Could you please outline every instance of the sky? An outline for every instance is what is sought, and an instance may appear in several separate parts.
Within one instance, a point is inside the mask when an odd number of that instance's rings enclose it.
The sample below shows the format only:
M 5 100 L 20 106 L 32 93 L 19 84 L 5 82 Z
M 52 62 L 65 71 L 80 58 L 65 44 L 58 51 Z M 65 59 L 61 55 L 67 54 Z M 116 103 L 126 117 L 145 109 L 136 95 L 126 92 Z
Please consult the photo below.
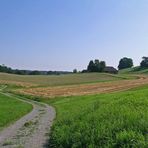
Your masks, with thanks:
M 75 67 L 79 70 L 86 69 L 89 61 L 94 59 L 105 60 L 108 66 L 112 66 L 117 67 L 120 59 L 123 57 L 128 57 L 133 58 L 135 67 L 140 63 L 142 56 L 148 56 L 148 0 L 0 0 L 0 64 L 4 64 L 13 68 L 37 70 L 65 70 L 72 71 Z

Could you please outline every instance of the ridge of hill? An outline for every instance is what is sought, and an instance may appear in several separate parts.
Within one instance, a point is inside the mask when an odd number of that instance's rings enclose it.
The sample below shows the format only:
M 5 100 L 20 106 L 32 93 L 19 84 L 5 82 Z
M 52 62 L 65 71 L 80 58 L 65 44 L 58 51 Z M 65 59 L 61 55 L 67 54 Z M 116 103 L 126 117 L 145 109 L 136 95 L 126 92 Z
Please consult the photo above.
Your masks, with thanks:
M 131 73 L 138 74 L 148 74 L 148 68 L 142 68 L 139 66 L 134 67 L 125 69 L 119 71 L 120 74 L 131 74 L 129 73 L 133 74 Z

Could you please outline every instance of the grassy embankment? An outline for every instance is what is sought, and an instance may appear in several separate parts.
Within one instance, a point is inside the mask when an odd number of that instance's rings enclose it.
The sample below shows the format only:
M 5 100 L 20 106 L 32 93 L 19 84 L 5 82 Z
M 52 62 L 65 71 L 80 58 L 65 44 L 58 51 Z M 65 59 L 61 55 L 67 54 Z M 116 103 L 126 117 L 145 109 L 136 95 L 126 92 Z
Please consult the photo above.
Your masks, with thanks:
M 0 93 L 0 130 L 1 130 L 5 127 L 22 117 L 22 116 L 26 114 L 32 110 L 32 106 L 31 105 L 20 101 L 15 99 L 16 98 L 10 97 L 9 97 Z
M 137 67 L 129 68 L 121 70 L 120 71 L 119 73 L 122 74 L 148 74 L 148 68 L 140 68 L 138 65 Z

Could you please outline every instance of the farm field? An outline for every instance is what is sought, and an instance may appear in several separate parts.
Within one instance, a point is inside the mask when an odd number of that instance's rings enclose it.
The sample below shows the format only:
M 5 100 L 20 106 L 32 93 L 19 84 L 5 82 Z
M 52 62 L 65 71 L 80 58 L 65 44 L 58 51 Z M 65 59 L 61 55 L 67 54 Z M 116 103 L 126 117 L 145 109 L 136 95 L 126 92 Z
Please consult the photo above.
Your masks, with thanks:
M 148 145 L 147 141 L 148 125 L 148 98 L 147 100 L 148 92 L 148 77 L 144 75 L 115 75 L 117 79 L 115 80 L 108 79 L 108 75 L 101 74 L 102 78 L 98 77 L 99 81 L 89 81 L 89 84 L 85 84 L 80 80 L 81 84 L 72 84 L 70 83 L 65 85 L 64 81 L 57 86 L 58 83 L 50 85 L 51 84 L 45 85 L 40 83 L 41 79 L 36 82 L 30 82 L 26 80 L 13 79 L 13 75 L 9 75 L 9 79 L 5 78 L 5 81 L 9 84 L 7 89 L 4 91 L 9 91 L 17 93 L 27 98 L 31 98 L 48 104 L 55 107 L 57 116 L 52 127 L 50 136 L 49 147 L 58 148 L 72 147 L 81 148 L 88 147 L 92 148 L 97 147 L 105 148 L 112 147 L 117 147 L 146 148 Z M 11 81 L 18 82 L 11 86 L 10 80 L 11 76 Z M 82 74 L 84 79 L 86 80 L 85 76 L 89 76 Z M 91 76 L 96 75 L 96 73 L 88 75 Z M 19 87 L 22 82 L 24 86 Z M 34 85 L 27 86 L 27 84 L 32 84 Z M 62 79 L 64 76 L 58 76 Z M 47 77 L 45 76 L 37 76 L 39 77 Z M 70 77 L 74 75 L 65 76 Z M 37 78 L 35 76 L 30 76 L 33 77 Z M 113 77 L 114 75 L 110 75 Z
M 57 113 L 57 117 L 52 128 L 50 147 L 58 148 L 59 147 L 63 148 L 68 147 L 77 147 L 81 148 L 88 147 L 93 148 L 97 147 L 106 148 L 112 147 L 117 148 L 144 148 L 148 147 L 148 102 L 148 88 L 145 87 L 140 89 L 136 89 L 136 91 L 131 91 L 109 94 L 94 95 L 82 96 L 69 97 L 63 98 L 65 97 L 50 100 L 46 100 L 46 104 L 47 103 L 56 107 Z
M 22 116 L 26 114 L 32 110 L 32 106 L 31 105 L 20 101 L 15 99 L 16 98 L 6 96 L 0 93 L 0 130 L 5 127 L 22 117 Z
M 108 81 L 96 83 L 86 84 L 72 85 L 64 86 L 46 87 L 42 87 L 28 88 L 17 90 L 20 94 L 28 94 L 34 96 L 39 96 L 47 98 L 52 98 L 60 96 L 72 96 L 85 95 L 94 94 L 107 93 L 120 91 L 127 90 L 131 88 L 132 88 L 146 84 L 148 84 L 148 77 L 143 75 L 137 75 L 138 79 L 124 80 L 112 81 Z
M 0 0 L 0 81 L 0 148 L 148 148 L 148 47 L 148 0 L 88 0 L 4 0 Z
M 42 88 L 46 88 L 47 86 L 46 85 L 52 86 L 55 85 L 61 85 L 79 83 L 90 83 L 104 81 L 113 81 L 121 79 L 125 79 L 125 77 L 121 76 L 116 76 L 108 74 L 98 74 L 96 73 L 92 74 L 72 75 L 52 76 L 23 76 L 10 74 L 0 73 L 0 81 L 3 85 L 7 84 L 7 90 L 11 90 L 20 88 L 33 87 L 37 87 L 42 86 Z M 30 105 L 19 101 L 14 98 L 8 97 L 4 95 L 0 94 L 0 128 L 6 126 L 15 121 L 31 110 L 31 106 Z M 12 111 L 13 109 L 13 113 L 11 114 L 10 114 Z M 43 87 L 43 85 L 46 86 L 46 87 Z M 74 79 L 78 79 L 77 81 Z
M 0 73 L 0 83 L 5 84 L 3 83 L 8 84 L 17 85 L 25 87 L 29 87 L 46 86 L 53 86 L 70 85 L 78 84 L 93 83 L 111 81 L 123 80 L 128 79 L 132 79 L 136 77 L 125 75 L 116 75 L 101 73 L 94 73 L 76 74 L 59 75 L 55 75 L 45 76 L 44 75 L 38 76 L 22 75 L 8 74 L 4 73 Z

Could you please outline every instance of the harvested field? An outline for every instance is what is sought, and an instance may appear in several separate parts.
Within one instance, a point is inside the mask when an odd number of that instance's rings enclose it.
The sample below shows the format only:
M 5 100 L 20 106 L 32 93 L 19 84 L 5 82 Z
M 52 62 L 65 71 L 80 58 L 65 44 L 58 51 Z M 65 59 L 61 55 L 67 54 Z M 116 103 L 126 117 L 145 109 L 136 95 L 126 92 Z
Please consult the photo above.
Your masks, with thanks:
M 71 85 L 80 84 L 93 83 L 111 81 L 115 81 L 127 79 L 132 79 L 133 77 L 132 75 L 132 77 L 128 75 L 117 75 L 101 73 L 94 73 L 76 74 L 58 75 L 22 75 L 8 74 L 4 73 L 0 73 L 0 83 L 10 84 L 14 84 L 28 87 L 35 86 L 54 86 Z
M 133 80 L 126 80 L 110 82 L 106 82 L 91 84 L 83 84 L 79 85 L 63 86 L 53 87 L 49 87 L 41 88 L 43 87 L 38 88 L 34 88 L 22 89 L 19 90 L 19 93 L 27 94 L 35 96 L 49 97 L 50 98 L 60 96 L 75 96 L 80 95 L 95 94 L 104 93 L 120 91 L 126 90 L 140 86 L 147 84 L 148 84 L 148 77 L 146 76 L 139 76 L 139 79 Z
M 0 80 L 0 84 L 5 85 L 14 85 L 20 87 L 25 87 L 26 88 L 38 86 L 38 85 L 32 83 L 24 82 L 15 81 L 5 80 Z

